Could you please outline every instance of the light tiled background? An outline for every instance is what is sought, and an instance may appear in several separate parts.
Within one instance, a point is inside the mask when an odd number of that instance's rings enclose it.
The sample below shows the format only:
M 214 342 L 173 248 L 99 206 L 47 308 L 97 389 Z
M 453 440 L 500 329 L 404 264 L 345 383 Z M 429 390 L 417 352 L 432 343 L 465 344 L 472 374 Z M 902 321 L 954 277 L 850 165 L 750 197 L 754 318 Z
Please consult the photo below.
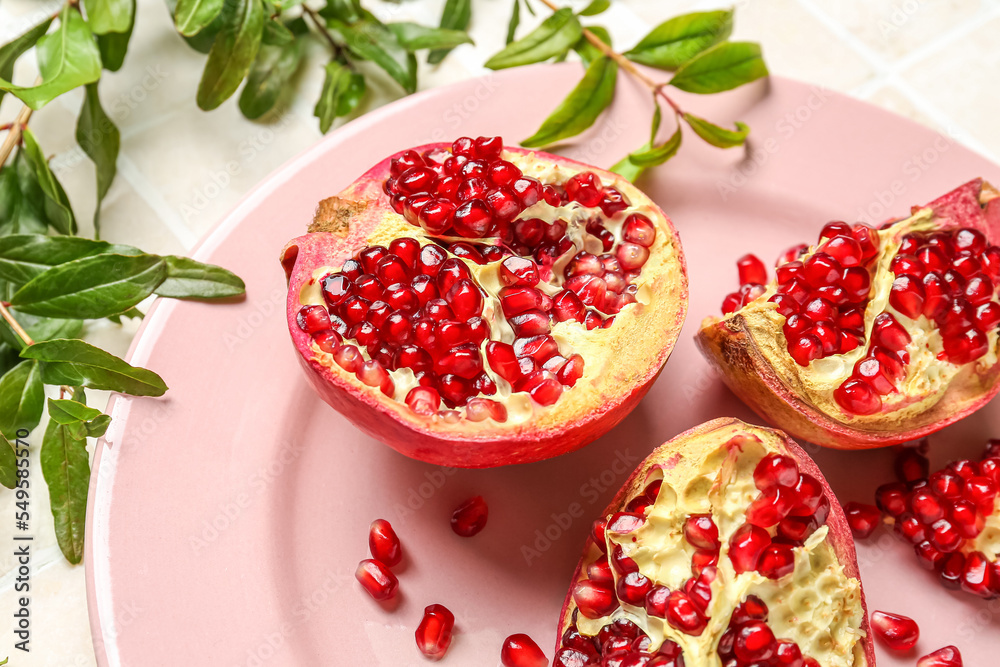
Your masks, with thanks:
M 103 237 L 160 253 L 186 253 L 257 181 L 321 138 L 311 110 L 322 83 L 323 46 L 317 43 L 296 82 L 297 95 L 271 123 L 250 123 L 241 116 L 233 100 L 209 114 L 198 110 L 193 99 L 205 57 L 188 48 L 174 32 L 163 0 L 139 0 L 138 18 L 126 64 L 119 73 L 104 75 L 100 89 L 105 108 L 123 132 L 118 177 L 103 206 Z M 738 0 L 735 38 L 761 41 L 772 72 L 816 83 L 867 100 L 946 133 L 988 158 L 1000 163 L 1000 45 L 1000 0 Z M 32 512 L 35 520 L 32 653 L 12 655 L 11 665 L 94 665 L 88 620 L 83 566 L 68 566 L 55 546 L 47 497 L 36 469 Z M 65 95 L 35 115 L 31 124 L 72 200 L 86 235 L 94 204 L 93 168 L 75 143 L 73 130 L 82 95 Z M 472 33 L 476 46 L 462 46 L 438 68 L 421 67 L 421 88 L 432 87 L 482 74 L 485 59 L 502 46 L 511 0 L 476 0 Z M 618 47 L 629 47 L 659 21 L 686 11 L 721 7 L 731 3 L 688 0 L 615 0 L 612 9 L 597 20 L 609 28 Z M 0 5 L 0 43 L 5 42 L 58 9 L 61 0 L 4 0 Z M 384 20 L 411 20 L 434 25 L 444 0 L 403 0 L 397 4 L 364 0 Z M 126 351 L 135 327 L 106 326 L 88 331 L 88 339 L 119 354 Z M 376 74 L 360 113 L 391 101 L 399 93 L 391 82 Z M 5 550 L 0 556 L 0 611 L 14 608 L 12 560 Z M 0 123 L 10 121 L 18 111 L 18 101 L 8 95 L 0 107 Z M 17 81 L 33 81 L 33 58 L 25 57 L 14 74 Z M 0 623 L 0 660 L 12 644 L 11 623 Z M 12 493 L 0 494 L 0 517 L 12 516 Z M 9 529 L 6 518 L 0 524 L 0 542 Z

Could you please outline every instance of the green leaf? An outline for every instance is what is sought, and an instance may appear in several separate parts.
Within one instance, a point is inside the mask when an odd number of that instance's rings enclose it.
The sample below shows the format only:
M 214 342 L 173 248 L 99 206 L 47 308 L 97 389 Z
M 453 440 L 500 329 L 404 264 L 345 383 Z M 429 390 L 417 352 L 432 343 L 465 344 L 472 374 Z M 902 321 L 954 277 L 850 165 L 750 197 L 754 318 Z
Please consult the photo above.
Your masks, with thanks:
M 13 490 L 17 485 L 17 457 L 13 447 L 6 437 L 0 434 L 0 485 Z
M 593 16 L 601 14 L 610 8 L 611 4 L 610 0 L 594 0 L 578 13 L 581 16 Z
M 573 48 L 581 58 L 585 66 L 589 67 L 591 63 L 604 55 L 600 49 L 589 41 L 585 35 L 579 39 L 577 43 Z M 612 43 L 610 35 L 606 28 L 599 26 L 589 26 L 588 30 L 610 47 Z
M 325 18 L 334 19 L 348 23 L 353 23 L 360 20 L 363 15 L 363 11 L 358 0 L 327 0 L 326 4 L 323 8 L 319 10 L 319 14 Z
M 683 117 L 690 127 L 705 141 L 717 147 L 728 148 L 743 145 L 750 130 L 748 126 L 740 122 L 736 122 L 736 130 L 734 131 L 723 128 L 686 112 Z
M 649 145 L 654 144 L 662 121 L 662 109 L 659 104 L 655 92 L 653 95 L 654 109 L 654 113 L 652 121 Z
M 260 49 L 239 99 L 239 107 L 244 116 L 250 119 L 260 118 L 274 107 L 284 89 L 300 65 L 302 56 L 302 44 L 293 37 L 291 41 L 282 46 L 263 45 Z
M 19 429 L 33 430 L 39 423 L 45 398 L 39 364 L 35 361 L 23 361 L 0 378 L 0 431 L 9 438 L 14 438 Z
M 85 439 L 73 437 L 68 428 L 54 421 L 50 421 L 43 438 L 40 456 L 42 471 L 49 490 L 51 508 L 53 515 L 57 540 L 63 554 L 69 562 L 75 564 L 81 561 L 83 554 L 87 497 L 90 477 L 89 457 L 87 452 Z
M 94 216 L 95 237 L 100 235 L 100 205 L 107 193 L 116 174 L 116 162 L 120 146 L 120 133 L 113 121 L 107 115 L 101 105 L 96 83 L 87 85 L 85 97 L 76 128 L 76 138 L 79 145 L 95 164 L 97 184 L 97 200 Z
M 677 152 L 681 144 L 682 138 L 679 126 L 674 134 L 662 145 L 643 150 L 630 154 L 629 158 L 631 162 L 641 167 L 648 167 L 661 165 L 674 156 Z
M 75 338 L 80 336 L 83 328 L 83 321 L 74 319 L 42 318 L 13 309 L 9 309 L 33 341 L 49 340 L 56 338 Z M 0 321 L 0 337 L 7 346 L 18 352 L 26 345 L 5 321 Z
M 13 163 L 0 168 L 0 238 L 8 234 L 31 233 L 45 233 L 48 227 L 44 212 L 40 207 L 44 201 L 44 197 L 33 170 L 22 150 L 15 154 Z
M 276 17 L 273 16 L 265 20 L 262 36 L 262 45 L 273 46 L 284 46 L 291 43 L 295 40 L 295 36 L 289 28 Z
M 118 33 L 125 33 L 133 22 L 134 14 L 134 7 L 131 0 L 82 0 L 87 16 L 87 21 L 93 33 L 97 34 Z
M 42 379 L 45 384 L 81 386 L 139 396 L 161 396 L 168 388 L 155 372 L 133 366 L 113 355 L 81 340 L 71 339 L 58 339 L 36 343 L 21 351 L 22 358 L 35 359 L 42 362 L 41 369 Z
M 66 193 L 50 168 L 44 155 L 33 134 L 29 129 L 25 128 L 22 135 L 25 158 L 32 168 L 39 187 L 44 195 L 43 206 L 48 223 L 59 233 L 69 235 L 75 234 L 77 230 L 76 220 Z
M 10 304 L 22 311 L 41 316 L 84 319 L 97 319 L 124 312 L 151 294 L 166 276 L 166 264 L 163 258 L 153 255 L 133 255 L 101 254 L 58 265 L 29 281 L 14 294 Z
M 41 85 L 28 87 L 16 86 L 4 77 L 0 77 L 0 90 L 12 92 L 33 109 L 38 109 L 56 97 L 77 87 L 97 80 L 101 73 L 100 55 L 90 28 L 79 12 L 67 3 L 61 12 L 59 27 L 52 33 L 38 39 L 36 51 L 39 69 L 42 79 Z
M 446 0 L 440 23 L 440 29 L 467 31 L 471 20 L 472 0 Z M 451 49 L 437 49 L 428 54 L 428 64 L 439 64 L 448 54 Z
M 516 32 L 520 22 L 520 12 L 521 0 L 514 0 L 512 12 L 510 20 L 509 19 L 505 44 L 509 45 L 515 40 Z
M 617 75 L 617 63 L 605 56 L 596 60 L 588 67 L 584 77 L 549 117 L 544 122 L 541 127 L 535 134 L 521 142 L 524 147 L 541 147 L 578 134 L 591 126 L 613 99 Z
M 50 398 L 47 400 L 49 417 L 58 423 L 64 425 L 69 425 L 78 422 L 88 422 L 93 420 L 102 414 L 99 410 L 88 406 L 81 402 L 75 400 L 65 399 L 54 399 Z
M 728 38 L 731 33 L 733 25 L 733 10 L 697 12 L 675 17 L 657 26 L 626 54 L 631 60 L 650 66 L 672 71 L 678 68 L 706 49 Z
M 46 271 L 53 266 L 90 256 L 106 253 L 129 255 L 139 255 L 143 252 L 136 248 L 78 237 L 45 236 L 40 234 L 20 234 L 18 235 L 0 236 L 0 277 L 20 286 Z
M 240 278 L 231 272 L 218 266 L 202 263 L 185 257 L 165 256 L 167 278 L 154 290 L 156 294 L 163 297 L 208 299 L 238 296 L 245 293 L 245 284 Z
M 21 55 L 36 44 L 47 31 L 52 22 L 50 17 L 0 48 L 0 79 L 11 81 L 13 74 L 14 64 Z M 4 89 L 0 91 L 0 100 L 2 100 L 5 93 Z
M 426 27 L 412 22 L 398 22 L 385 25 L 395 36 L 398 42 L 406 49 L 412 52 L 425 49 L 450 49 L 462 44 L 473 43 L 471 39 L 465 31 Z
M 768 75 L 768 70 L 762 58 L 760 46 L 756 43 L 742 42 L 723 42 L 703 52 L 692 60 L 679 67 L 669 84 L 684 91 L 701 94 L 709 94 L 732 89 Z
M 413 55 L 400 43 L 392 32 L 383 25 L 370 21 L 364 21 L 352 26 L 336 20 L 327 20 L 331 30 L 339 34 L 349 50 L 357 57 L 371 61 L 380 67 L 408 93 L 415 93 L 417 82 L 416 60 Z
M 196 35 L 213 22 L 223 9 L 224 0 L 178 0 L 174 15 L 174 20 L 177 31 L 182 35 L 189 37 Z
M 197 92 L 197 105 L 204 110 L 213 110 L 234 93 L 248 73 L 255 59 L 261 43 L 264 19 L 263 8 L 260 0 L 226 0 L 221 13 L 222 27 L 212 46 Z
M 136 0 L 129 0 L 131 7 L 131 21 L 125 31 L 119 32 L 110 32 L 106 34 L 97 36 L 97 43 L 104 69 L 113 72 L 118 71 L 123 63 L 134 27 L 134 21 L 136 9 Z
M 526 36 L 512 43 L 490 58 L 484 65 L 488 68 L 496 70 L 540 62 L 565 55 L 579 39 L 582 35 L 582 28 L 576 15 L 568 8 L 563 8 L 552 14 L 540 25 Z
M 325 134 L 330 128 L 336 117 L 341 98 L 349 84 L 351 73 L 348 67 L 336 61 L 332 61 L 325 66 L 325 77 L 320 96 L 314 108 L 314 114 L 319 120 L 321 132 Z

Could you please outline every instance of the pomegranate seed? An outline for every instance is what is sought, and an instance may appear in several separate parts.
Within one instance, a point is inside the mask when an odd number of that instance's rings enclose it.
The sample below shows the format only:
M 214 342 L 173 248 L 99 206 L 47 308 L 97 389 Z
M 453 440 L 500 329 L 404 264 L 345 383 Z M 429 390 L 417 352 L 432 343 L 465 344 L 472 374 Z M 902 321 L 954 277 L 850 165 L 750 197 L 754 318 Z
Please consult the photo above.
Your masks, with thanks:
M 691 636 L 700 636 L 707 626 L 708 620 L 703 613 L 687 594 L 681 591 L 672 591 L 666 600 L 666 619 L 671 626 Z
M 572 594 L 574 601 L 582 614 L 588 618 L 600 618 L 609 614 L 619 606 L 617 598 L 610 587 L 586 580 L 576 582 Z
M 618 534 L 627 534 L 639 529 L 646 522 L 643 516 L 628 512 L 617 512 L 608 521 L 605 530 Z
M 834 391 L 834 396 L 838 404 L 847 412 L 859 415 L 868 415 L 877 413 L 881 410 L 882 404 L 879 395 L 865 382 L 861 380 L 847 380 Z
M 746 519 L 749 524 L 763 528 L 767 528 L 777 525 L 791 510 L 796 500 L 794 492 L 787 488 L 774 487 L 765 491 L 750 504 L 746 512 Z
M 297 314 L 296 319 L 298 325 L 304 332 L 312 334 L 321 331 L 330 329 L 331 323 L 329 314 L 325 307 L 318 305 L 306 305 L 301 308 Z
M 748 524 L 744 524 L 731 536 L 729 544 L 730 548 L 729 556 L 737 573 L 756 570 L 760 555 L 771 542 L 768 532 L 762 528 Z
M 956 336 L 944 336 L 943 340 L 944 352 L 949 361 L 957 365 L 968 364 L 985 355 L 989 348 L 989 344 L 986 335 L 977 329 L 971 328 Z
M 396 186 L 404 193 L 412 194 L 426 192 L 432 188 L 437 179 L 437 174 L 430 168 L 423 166 L 415 166 L 401 173 L 395 182 Z
M 777 648 L 776 641 L 772 631 L 762 620 L 752 620 L 741 626 L 737 631 L 734 643 L 734 652 L 737 658 L 745 663 L 762 662 L 766 663 L 773 657 Z
M 844 235 L 852 235 L 852 229 L 846 222 L 840 221 L 831 221 L 822 228 L 817 242 L 819 242 L 839 236 Z
M 933 652 L 920 658 L 917 663 L 917 667 L 963 667 L 963 663 L 961 655 L 958 649 L 954 646 L 949 646 Z
M 415 632 L 416 645 L 423 655 L 433 660 L 438 660 L 442 658 L 450 647 L 455 619 L 453 613 L 441 604 L 433 604 L 426 607 L 422 618 Z
M 462 503 L 454 512 L 451 518 L 452 529 L 458 536 L 469 537 L 476 535 L 485 527 L 488 517 L 488 506 L 482 496 L 476 496 Z
M 362 586 L 375 600 L 383 601 L 393 598 L 396 594 L 398 587 L 398 580 L 385 564 L 373 559 L 367 559 L 360 562 L 355 574 L 356 578 Z
M 848 502 L 844 507 L 848 523 L 855 536 L 859 538 L 866 538 L 870 536 L 878 526 L 880 522 L 881 515 L 877 507 L 869 505 L 853 502 Z
M 427 416 L 435 415 L 440 407 L 440 396 L 437 390 L 432 387 L 418 386 L 409 391 L 405 399 L 406 404 L 417 414 Z
M 822 343 L 817 337 L 810 334 L 806 334 L 789 343 L 789 352 L 793 359 L 800 365 L 804 367 L 808 366 L 811 361 L 822 357 Z
M 608 217 L 612 217 L 617 213 L 626 209 L 631 204 L 616 188 L 606 188 L 604 191 L 604 196 L 600 203 L 600 207 L 603 213 Z
M 369 547 L 373 558 L 390 567 L 394 566 L 399 563 L 402 557 L 401 545 L 398 537 L 388 521 L 380 518 L 371 523 L 369 534 Z
M 685 539 L 697 549 L 709 551 L 717 551 L 720 546 L 718 529 L 710 514 L 690 515 L 685 522 L 684 531 Z
M 392 159 L 390 165 L 390 172 L 393 177 L 397 177 L 405 171 L 413 167 L 424 166 L 424 161 L 419 154 L 412 150 L 406 150 L 398 156 Z
M 321 290 L 325 301 L 330 307 L 334 307 L 338 306 L 354 293 L 355 286 L 347 277 L 341 274 L 333 274 L 324 278 L 321 282 Z
M 794 554 L 791 545 L 783 544 L 770 544 L 762 553 L 758 562 L 757 570 L 765 577 L 776 580 L 793 572 L 794 568 Z
M 778 486 L 791 487 L 795 486 L 799 480 L 799 471 L 797 463 L 791 457 L 775 454 L 771 454 L 764 457 L 755 468 L 753 475 L 756 487 L 760 490 L 764 491 Z
M 806 260 L 804 264 L 803 276 L 808 284 L 815 288 L 831 285 L 835 284 L 841 277 L 843 269 L 838 261 L 826 253 L 818 252 Z
M 341 346 L 342 338 L 338 332 L 331 330 L 317 332 L 313 335 L 313 339 L 321 350 L 328 353 L 334 353 Z
M 355 346 L 351 345 L 345 345 L 334 351 L 334 359 L 340 367 L 346 371 L 354 373 L 359 369 L 363 361 L 363 357 Z
M 499 158 L 503 147 L 503 139 L 499 136 L 495 137 L 478 137 L 474 143 L 474 153 L 477 158 L 484 159 L 495 159 Z
M 652 582 L 649 579 L 638 572 L 631 572 L 626 574 L 618 580 L 616 588 L 617 594 L 620 600 L 624 603 L 640 607 L 644 606 L 645 599 L 652 586 Z
M 756 256 L 752 254 L 747 254 L 737 259 L 737 264 L 740 284 L 758 284 L 763 285 L 767 283 L 767 274 L 766 269 L 762 261 Z
M 603 188 L 597 176 L 591 172 L 583 172 L 570 177 L 565 184 L 566 193 L 570 200 L 576 201 L 582 205 L 588 207 L 594 207 L 598 206 L 603 196 L 602 192 Z
M 484 201 L 478 198 L 465 201 L 454 213 L 454 226 L 456 233 L 460 236 L 468 238 L 482 238 L 488 234 L 492 226 L 493 218 L 490 209 Z
M 517 256 L 512 256 L 505 259 L 502 263 L 500 269 L 500 278 L 502 283 L 507 286 L 518 285 L 533 287 L 539 283 L 539 277 L 537 266 L 532 260 Z
M 644 265 L 649 255 L 648 249 L 640 245 L 629 243 L 623 243 L 617 249 L 616 257 L 623 269 L 627 271 L 638 270 Z
M 539 646 L 527 634 L 516 634 L 508 637 L 504 642 L 501 652 L 501 662 L 504 667 L 548 667 L 548 661 Z
M 900 276 L 893 281 L 890 292 L 889 302 L 891 306 L 901 313 L 912 319 L 919 317 L 923 311 L 925 296 L 923 285 L 921 281 L 909 276 Z
M 895 651 L 907 651 L 914 647 L 919 637 L 919 629 L 915 621 L 905 616 L 878 611 L 874 611 L 871 616 L 871 625 L 874 632 L 889 648 Z
M 635 213 L 628 216 L 623 223 L 622 232 L 622 237 L 625 242 L 639 245 L 647 248 L 651 246 L 655 240 L 656 232 L 654 225 L 645 215 Z M 766 283 L 766 272 L 763 272 L 763 266 L 761 263 L 761 271 L 765 277 L 764 281 L 741 280 L 741 284 L 752 282 Z
M 861 264 L 862 252 L 859 243 L 853 238 L 849 236 L 837 236 L 828 240 L 821 246 L 819 250 L 831 256 L 839 262 L 843 267 L 855 266 Z

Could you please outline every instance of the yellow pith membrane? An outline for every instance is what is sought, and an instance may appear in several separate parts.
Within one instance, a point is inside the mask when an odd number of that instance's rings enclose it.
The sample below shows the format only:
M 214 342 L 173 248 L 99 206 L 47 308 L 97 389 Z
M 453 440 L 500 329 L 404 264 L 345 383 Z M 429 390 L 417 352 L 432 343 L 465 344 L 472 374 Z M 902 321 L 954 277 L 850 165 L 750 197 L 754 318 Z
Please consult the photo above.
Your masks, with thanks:
M 865 606 L 849 537 L 835 540 L 831 533 L 835 524 L 843 534 L 847 530 L 839 506 L 831 509 L 827 489 L 815 467 L 783 433 L 722 418 L 693 429 L 659 448 L 643 463 L 592 532 L 564 612 L 554 665 L 645 665 L 649 667 L 781 667 L 860 667 L 868 664 Z
M 373 359 L 374 345 L 365 346 L 346 334 L 332 347 L 323 348 L 315 338 L 311 343 L 312 361 L 329 369 L 358 392 L 374 396 L 402 422 L 424 429 L 444 428 L 452 437 L 488 438 L 496 434 L 517 433 L 528 426 L 535 430 L 587 418 L 611 391 L 628 392 L 652 378 L 665 360 L 664 350 L 672 345 L 686 306 L 686 282 L 681 251 L 675 235 L 664 215 L 643 193 L 623 179 L 600 170 L 600 186 L 618 191 L 629 206 L 607 217 L 599 206 L 585 206 L 571 199 L 553 207 L 543 199 L 521 211 L 513 221 L 536 219 L 548 226 L 563 223 L 571 248 L 560 253 L 549 267 L 539 267 L 542 278 L 535 288 L 552 299 L 565 290 L 567 266 L 581 251 L 593 257 L 615 253 L 622 244 L 623 223 L 636 213 L 651 222 L 656 233 L 648 248 L 648 257 L 629 282 L 627 302 L 617 312 L 588 308 L 588 322 L 551 320 L 548 333 L 558 346 L 558 352 L 550 358 L 553 378 L 561 366 L 571 361 L 579 376 L 567 379 L 547 393 L 532 394 L 502 376 L 488 361 L 488 347 L 496 342 L 515 345 L 516 332 L 500 301 L 502 259 L 480 264 L 454 249 L 459 244 L 482 250 L 495 246 L 504 247 L 505 258 L 513 255 L 498 238 L 467 238 L 446 234 L 431 234 L 387 206 L 379 210 L 370 230 L 348 257 L 363 249 L 378 245 L 387 247 L 402 238 L 413 239 L 422 248 L 432 245 L 443 250 L 446 258 L 458 258 L 482 293 L 482 319 L 488 327 L 489 336 L 478 343 L 484 388 L 473 387 L 461 400 L 442 400 L 440 405 L 411 407 L 406 398 L 423 383 L 420 374 L 409 367 L 393 367 L 395 363 L 382 360 L 389 381 L 372 381 L 359 369 L 351 373 L 338 358 L 346 345 L 354 345 L 358 359 L 350 361 L 350 369 Z M 573 175 L 599 171 L 525 151 L 504 150 L 500 157 L 543 185 L 563 186 Z M 301 306 L 328 307 L 323 290 L 324 279 L 343 270 L 344 260 L 316 265 L 296 295 Z M 340 195 L 340 201 L 369 201 L 385 197 L 381 183 L 359 182 Z M 617 241 L 610 251 L 588 227 L 596 218 Z M 549 370 L 540 358 L 534 368 Z M 372 215 L 370 206 L 362 209 Z
M 795 435 L 826 445 L 852 448 L 903 441 L 938 428 L 973 409 L 995 390 L 998 374 L 998 345 L 1000 253 L 990 232 L 996 216 L 985 213 L 997 194 L 988 186 L 976 180 L 905 218 L 873 229 L 861 224 L 829 223 L 815 245 L 793 248 L 779 259 L 774 277 L 761 285 L 748 284 L 725 300 L 723 316 L 704 319 L 697 341 L 704 354 L 725 373 L 727 384 L 765 418 Z M 869 241 L 870 250 L 846 259 L 830 246 L 850 237 Z M 750 254 L 739 261 L 741 276 L 767 276 L 763 265 Z

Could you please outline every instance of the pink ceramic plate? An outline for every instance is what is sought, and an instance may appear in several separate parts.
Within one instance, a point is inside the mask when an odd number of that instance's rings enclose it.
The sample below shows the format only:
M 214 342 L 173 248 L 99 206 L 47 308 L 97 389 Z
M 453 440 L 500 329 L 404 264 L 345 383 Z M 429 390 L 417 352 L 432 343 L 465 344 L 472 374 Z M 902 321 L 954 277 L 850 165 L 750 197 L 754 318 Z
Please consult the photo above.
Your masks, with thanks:
M 164 399 L 113 399 L 113 425 L 99 445 L 90 493 L 86 562 L 92 627 L 100 665 L 423 665 L 412 636 L 425 604 L 444 603 L 458 617 L 456 639 L 443 665 L 497 665 L 502 639 L 514 632 L 529 632 L 549 653 L 561 603 L 590 523 L 641 458 L 676 433 L 719 415 L 760 421 L 710 375 L 692 340 L 702 316 L 716 311 L 737 280 L 733 259 L 750 250 L 769 260 L 792 243 L 812 239 L 829 219 L 882 221 L 978 175 L 1000 181 L 1000 168 L 917 124 L 840 95 L 781 78 L 713 97 L 681 96 L 680 103 L 715 121 L 743 120 L 753 128 L 748 150 L 719 150 L 689 138 L 679 157 L 651 174 L 644 188 L 670 214 L 683 239 L 691 280 L 690 317 L 666 369 L 639 408 L 613 432 L 575 454 L 537 464 L 485 471 L 455 471 L 411 461 L 363 435 L 319 400 L 306 383 L 285 328 L 284 277 L 276 257 L 285 241 L 304 232 L 317 201 L 336 192 L 384 156 L 406 147 L 461 136 L 501 133 L 511 143 L 529 135 L 574 83 L 578 64 L 517 69 L 409 97 L 348 124 L 261 183 L 202 243 L 195 257 L 231 268 L 247 281 L 247 300 L 230 306 L 162 301 L 152 308 L 130 353 L 130 360 L 158 371 L 171 388 Z M 959 645 L 969 666 L 993 665 L 1000 648 L 996 605 L 945 591 L 920 568 L 909 549 L 886 532 L 859 546 L 870 608 L 906 612 L 920 621 L 924 653 L 950 643 Z M 606 167 L 646 141 L 651 110 L 648 93 L 623 77 L 612 113 L 562 153 Z M 400 574 L 402 595 L 394 609 L 377 605 L 357 587 L 352 571 L 367 554 L 367 526 L 377 516 L 391 520 L 408 552 Z M 890 472 L 890 453 L 815 453 L 842 500 L 865 499 Z M 999 412 L 989 408 L 932 439 L 938 464 L 946 453 L 977 455 L 988 434 L 1000 435 Z M 459 538 L 449 530 L 450 511 L 475 493 L 486 497 L 491 509 L 488 527 L 474 539 Z M 882 666 L 913 665 L 917 654 L 898 659 L 882 652 Z

